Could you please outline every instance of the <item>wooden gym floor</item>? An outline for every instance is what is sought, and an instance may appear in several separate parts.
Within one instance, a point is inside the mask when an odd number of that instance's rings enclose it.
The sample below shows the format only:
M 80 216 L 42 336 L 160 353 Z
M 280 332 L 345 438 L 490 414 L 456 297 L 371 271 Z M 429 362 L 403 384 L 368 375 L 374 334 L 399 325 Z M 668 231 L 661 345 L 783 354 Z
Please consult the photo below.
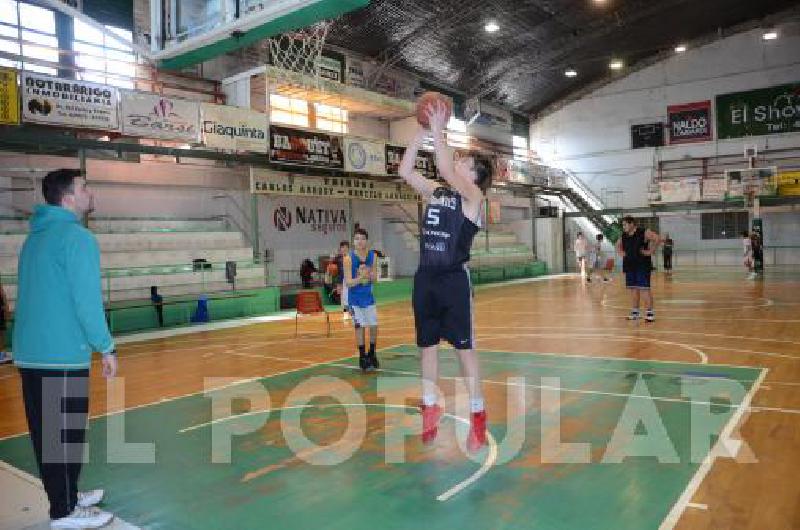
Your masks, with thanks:
M 464 430 L 453 405 L 458 368 L 451 350 L 442 351 L 442 389 L 450 405 L 437 442 L 426 448 L 413 436 L 398 440 L 397 433 L 419 428 L 415 406 L 418 370 L 410 305 L 407 301 L 379 307 L 382 374 L 363 376 L 354 368 L 352 329 L 335 318 L 333 337 L 323 336 L 321 321 L 301 320 L 301 337 L 294 338 L 294 321 L 286 320 L 120 344 L 120 388 L 124 388 L 124 405 L 95 369 L 92 374 L 90 461 L 84 468 L 83 485 L 107 487 L 107 508 L 129 524 L 145 528 L 262 528 L 268 520 L 269 528 L 429 528 L 573 528 L 788 529 L 800 527 L 800 450 L 800 298 L 800 271 L 769 269 L 764 280 L 747 281 L 740 270 L 698 270 L 654 275 L 657 323 L 627 322 L 628 301 L 618 275 L 611 284 L 582 284 L 573 275 L 480 288 L 476 294 L 476 327 L 493 438 L 490 446 L 471 459 L 458 449 Z M 0 378 L 0 484 L 31 480 L 35 470 L 27 437 L 18 377 L 13 367 L 2 366 Z M 367 404 L 365 418 L 365 435 L 354 444 L 354 454 L 335 465 L 313 465 L 342 452 L 288 447 L 287 412 L 294 410 L 305 436 L 321 445 L 347 439 L 347 409 L 330 399 L 296 407 L 291 399 L 299 384 L 317 391 L 332 390 L 339 382 L 354 392 L 350 401 Z M 155 444 L 155 463 L 122 463 L 106 451 L 114 419 L 124 418 L 125 442 Z M 203 393 L 205 384 L 231 391 L 258 387 L 269 393 L 270 403 L 236 401 L 223 415 Z M 0 503 L 0 528 L 19 528 L 35 523 L 45 507 L 11 499 Z M 231 463 L 212 463 L 212 419 L 244 433 L 233 437 Z M 698 426 L 722 441 L 692 458 Z M 569 462 L 569 447 L 560 443 L 586 444 L 587 463 Z M 615 439 L 624 453 L 661 456 L 629 456 L 613 464 Z M 519 445 L 508 433 L 523 419 Z M 398 449 L 405 452 L 404 462 L 386 461 Z M 713 393 L 721 385 L 725 400 Z

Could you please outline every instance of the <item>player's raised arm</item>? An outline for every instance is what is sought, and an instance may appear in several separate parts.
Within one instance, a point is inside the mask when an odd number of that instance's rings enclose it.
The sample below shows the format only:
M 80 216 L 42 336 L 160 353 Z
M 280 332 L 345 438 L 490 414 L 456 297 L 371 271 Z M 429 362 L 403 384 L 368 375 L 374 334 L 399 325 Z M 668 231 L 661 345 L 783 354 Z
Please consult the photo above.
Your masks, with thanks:
M 427 113 L 433 137 L 437 168 L 442 177 L 447 182 L 467 200 L 473 202 L 480 202 L 483 198 L 483 192 L 471 177 L 454 170 L 453 161 L 453 151 L 447 146 L 444 136 L 444 130 L 447 124 L 448 115 L 447 108 L 440 100 L 428 107 Z
M 424 139 L 427 134 L 425 130 L 420 126 L 417 132 L 407 147 L 399 168 L 399 174 L 405 181 L 425 198 L 430 197 L 437 186 L 434 182 L 422 176 L 415 168 L 417 152 L 421 146 Z

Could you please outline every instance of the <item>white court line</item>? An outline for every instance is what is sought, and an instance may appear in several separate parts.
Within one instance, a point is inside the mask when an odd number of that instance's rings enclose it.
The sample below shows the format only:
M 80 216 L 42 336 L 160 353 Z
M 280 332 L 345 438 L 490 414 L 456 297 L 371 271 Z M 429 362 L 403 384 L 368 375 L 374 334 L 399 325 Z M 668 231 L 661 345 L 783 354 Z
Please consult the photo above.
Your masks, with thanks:
M 708 506 L 707 504 L 695 503 L 688 503 L 686 508 L 690 508 L 702 510 L 708 510 Z
M 157 401 L 149 402 L 115 411 L 109 411 L 88 417 L 91 420 L 119 414 L 138 409 L 161 404 L 196 395 L 202 394 L 206 392 L 215 391 L 251 382 L 274 377 L 310 368 L 310 365 L 273 373 L 267 375 L 241 379 L 222 386 L 197 391 L 161 399 Z M 292 359 L 286 358 L 281 360 L 299 362 L 307 362 L 317 366 L 324 366 L 330 363 L 334 363 L 355 357 L 351 354 L 330 361 L 326 361 L 318 363 L 297 359 Z M 23 432 L 3 437 L 0 437 L 0 442 L 28 434 L 28 431 Z
M 762 372 L 757 380 L 749 390 L 742 402 L 726 424 L 719 436 L 714 446 L 704 459 L 682 494 L 659 527 L 659 530 L 672 530 L 677 524 L 686 508 L 693 498 L 716 459 L 723 444 L 727 443 L 733 431 L 741 420 L 745 412 L 749 409 L 752 399 L 768 372 L 768 368 L 762 368 Z
M 268 414 L 274 411 L 292 410 L 313 408 L 322 409 L 340 407 L 378 407 L 383 408 L 418 409 L 414 406 L 378 403 L 335 403 L 331 404 L 309 404 L 281 407 L 249 412 L 238 415 L 221 418 L 182 429 L 177 432 L 181 434 L 227 421 L 260 414 Z M 487 473 L 496 462 L 498 454 L 497 444 L 491 433 L 487 430 L 488 453 L 486 459 L 479 469 L 469 477 L 436 497 L 438 501 L 445 502 L 474 483 Z M 469 420 L 443 411 L 442 415 L 470 426 Z
M 747 353 L 796 360 L 800 360 L 800 356 L 785 354 L 775 352 L 733 348 L 722 346 L 703 344 L 688 345 L 688 344 L 669 342 L 658 339 L 650 339 L 654 342 L 660 342 L 685 347 L 694 351 L 699 352 L 700 347 L 712 350 L 718 350 L 728 352 Z M 491 330 L 511 329 L 516 330 L 520 329 L 520 326 L 491 326 Z M 591 337 L 606 338 L 606 335 L 598 334 L 584 334 L 583 337 Z M 547 334 L 537 334 L 516 334 L 519 336 L 547 336 Z M 581 334 L 559 334 L 566 337 L 581 337 Z M 628 336 L 633 339 L 645 340 L 648 337 Z M 487 338 L 486 336 L 479 336 L 479 340 Z M 619 335 L 607 336 L 610 337 L 623 337 Z M 499 338 L 502 336 L 491 336 L 491 338 Z M 680 361 L 671 361 L 674 362 L 682 362 Z M 514 335 L 510 333 L 508 336 Z M 535 327 L 530 329 L 536 329 Z
M 748 340 L 768 342 L 776 342 L 800 345 L 800 341 L 796 341 L 783 339 L 730 335 L 719 333 L 711 333 L 671 330 L 660 330 L 649 327 L 645 333 L 651 334 L 697 335 L 707 337 L 712 337 L 735 340 Z M 598 331 L 602 332 L 613 331 L 617 331 L 630 332 L 630 328 L 606 327 L 587 327 L 579 326 L 578 331 Z M 525 329 L 542 329 L 565 330 L 572 330 L 577 328 L 574 326 L 525 326 Z
M 654 401 L 692 405 L 713 406 L 735 408 L 740 404 L 730 404 L 706 401 L 695 401 L 687 399 L 625 393 L 606 392 L 602 391 L 570 388 L 560 386 L 540 385 L 529 383 L 520 384 L 481 378 L 481 383 L 511 387 L 519 387 L 552 390 L 587 395 L 596 395 L 613 397 L 625 399 L 631 398 L 640 399 L 648 399 Z M 389 374 L 405 375 L 417 377 L 421 377 L 421 373 L 412 371 L 381 368 L 377 372 Z M 325 364 L 329 366 L 343 368 L 354 371 L 361 371 L 358 366 L 333 362 Z M 236 353 L 233 355 L 255 358 L 262 358 L 276 360 L 281 360 L 283 358 L 265 355 Z M 439 378 L 445 380 L 460 380 L 461 376 L 440 376 Z
M 701 364 L 708 364 L 708 356 L 701 350 L 693 346 L 649 337 L 633 336 L 629 335 L 625 336 L 619 335 L 600 334 L 562 333 L 514 333 L 507 335 L 490 335 L 479 336 L 479 340 L 490 340 L 513 337 L 532 337 L 555 338 L 583 339 L 600 338 L 613 341 L 626 341 L 630 340 L 640 342 L 651 342 L 682 347 L 697 354 L 701 360 Z M 519 327 L 513 327 L 493 326 L 491 330 L 504 329 L 519 329 Z M 682 361 L 672 361 L 680 364 Z
M 731 301 L 734 305 L 719 307 L 720 306 L 710 307 L 699 307 L 659 308 L 659 311 L 673 312 L 682 311 L 688 312 L 701 311 L 718 311 L 736 309 L 759 309 L 769 307 L 774 305 L 774 303 L 771 299 L 763 298 L 755 298 L 755 300 L 762 300 L 765 302 L 760 305 L 744 305 L 738 304 L 734 301 Z M 604 296 L 600 303 L 604 307 L 621 310 L 630 309 L 626 306 L 612 305 L 610 301 Z M 748 303 L 753 299 L 749 300 L 743 302 Z

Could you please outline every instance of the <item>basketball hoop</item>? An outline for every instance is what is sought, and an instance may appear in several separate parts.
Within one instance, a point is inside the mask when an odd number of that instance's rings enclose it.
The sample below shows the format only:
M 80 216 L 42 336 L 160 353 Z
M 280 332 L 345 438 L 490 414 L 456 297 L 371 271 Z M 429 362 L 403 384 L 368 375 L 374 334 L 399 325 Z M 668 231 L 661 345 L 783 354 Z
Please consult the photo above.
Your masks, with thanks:
M 292 76 L 291 72 L 314 78 L 315 85 L 319 78 L 319 62 L 325 40 L 332 23 L 331 21 L 321 21 L 309 26 L 268 38 L 270 59 L 273 66 L 286 73 L 285 77 L 297 84 L 297 76 Z

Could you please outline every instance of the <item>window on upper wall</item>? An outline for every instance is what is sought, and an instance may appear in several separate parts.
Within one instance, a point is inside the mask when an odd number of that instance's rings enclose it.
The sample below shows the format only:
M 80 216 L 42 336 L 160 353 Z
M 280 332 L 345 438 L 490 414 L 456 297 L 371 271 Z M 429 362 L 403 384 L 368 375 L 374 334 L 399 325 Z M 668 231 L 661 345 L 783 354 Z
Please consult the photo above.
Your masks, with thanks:
M 57 68 L 45 65 L 30 62 L 31 59 L 49 63 L 58 64 L 59 60 L 58 45 L 54 12 L 48 9 L 15 0 L 0 0 L 0 52 L 7 55 L 0 55 L 0 66 L 4 66 L 51 75 L 57 75 Z M 8 55 L 21 56 L 20 60 L 8 58 Z
M 135 56 L 131 46 L 125 44 L 94 27 L 79 20 L 74 19 L 74 51 L 77 52 L 76 59 L 76 66 L 86 71 L 76 71 L 76 78 L 115 86 L 123 88 L 134 88 L 134 79 L 136 75 Z M 104 26 L 107 31 L 128 41 L 132 39 L 131 31 L 109 26 Z
M 513 156 L 515 160 L 527 161 L 529 159 L 528 146 L 528 139 L 522 136 L 518 136 L 514 135 L 512 140 L 513 152 Z
M 748 212 L 744 211 L 738 212 L 728 212 L 706 213 L 701 213 L 701 239 L 706 240 L 733 239 L 741 237 L 741 232 L 749 230 L 749 217 Z
M 269 117 L 271 123 L 280 123 L 305 127 L 310 127 L 308 102 L 302 99 L 292 98 L 276 94 L 271 94 L 269 98 L 269 104 L 270 108 Z
M 348 132 L 348 111 L 340 108 L 315 102 L 315 128 L 332 132 L 344 134 Z

